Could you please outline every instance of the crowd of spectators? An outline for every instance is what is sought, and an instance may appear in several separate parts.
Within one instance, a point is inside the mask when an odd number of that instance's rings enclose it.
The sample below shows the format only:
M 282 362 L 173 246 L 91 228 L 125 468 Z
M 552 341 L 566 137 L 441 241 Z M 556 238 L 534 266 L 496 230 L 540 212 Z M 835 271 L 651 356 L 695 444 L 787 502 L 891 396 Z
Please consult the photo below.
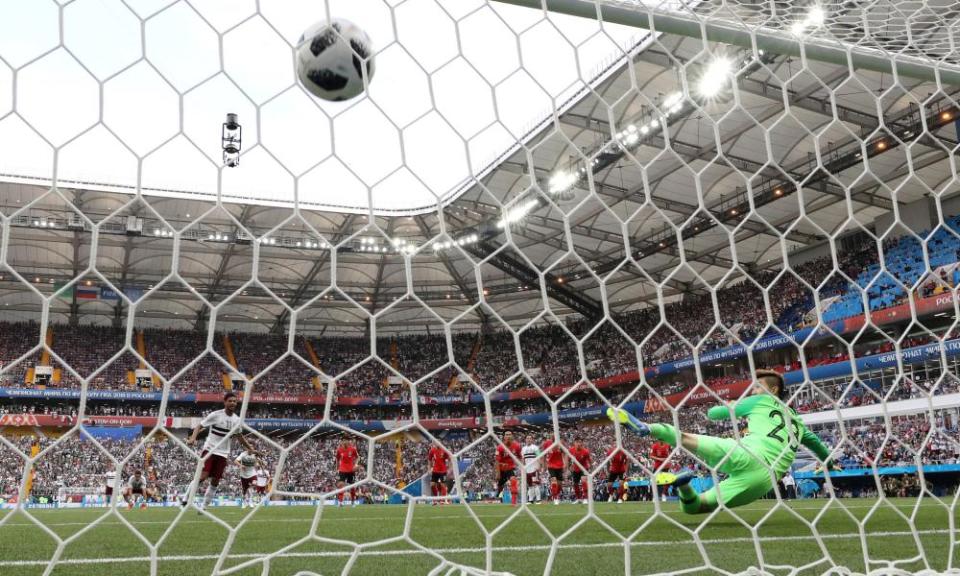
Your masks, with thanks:
M 157 372 L 167 379 L 173 378 L 197 358 L 201 358 L 187 373 L 178 379 L 179 386 L 186 388 L 205 385 L 211 379 L 210 375 L 218 376 L 224 369 L 224 365 L 213 356 L 206 354 L 208 334 L 204 331 L 184 330 L 144 330 L 145 358 Z M 222 335 L 214 334 L 212 340 L 212 347 L 219 355 L 224 355 Z M 219 377 L 214 381 L 219 383 Z
M 482 386 L 496 387 L 497 392 L 525 388 L 529 390 L 564 383 L 564 378 L 551 379 L 544 376 L 564 373 L 559 363 L 563 355 L 547 354 L 557 340 L 570 339 L 565 330 L 557 327 L 539 328 L 526 339 L 524 331 L 517 340 L 542 362 L 536 369 L 527 369 L 528 376 L 509 379 L 511 369 L 503 359 L 514 355 L 485 353 L 483 347 L 471 363 L 472 344 L 468 338 L 454 339 L 461 365 L 473 365 L 473 377 Z M 863 383 L 856 379 L 806 385 L 795 400 L 795 407 L 803 412 L 875 403 L 883 400 L 898 400 L 917 396 L 927 391 L 947 393 L 957 390 L 957 378 L 948 377 L 934 389 L 919 378 L 898 380 L 894 391 L 890 390 L 892 384 Z M 335 402 L 331 417 L 335 419 L 366 420 L 412 420 L 409 389 L 406 385 L 392 386 L 386 383 L 387 370 L 381 363 L 374 362 L 381 370 L 375 378 L 383 381 L 375 386 L 361 385 L 362 390 L 350 386 L 352 373 L 345 375 L 336 388 L 336 397 L 351 396 L 360 392 L 390 396 L 396 401 L 393 406 L 360 407 Z M 664 378 L 649 380 L 637 389 L 636 383 L 600 390 L 608 402 L 617 403 L 631 393 L 635 400 L 666 396 L 694 388 L 695 382 L 679 376 L 675 381 Z M 462 377 L 454 394 L 462 394 L 465 402 L 438 404 L 420 401 L 418 412 L 420 419 L 479 417 L 487 416 L 484 405 L 467 403 L 465 394 L 478 391 L 467 383 L 467 377 Z M 252 418 L 293 418 L 316 419 L 322 416 L 323 404 L 267 404 L 251 401 L 247 415 Z M 156 415 L 157 406 L 147 404 L 88 401 L 86 415 Z M 526 401 L 494 402 L 493 416 L 503 416 L 550 412 L 550 403 L 539 396 Z M 806 355 L 805 362 L 808 367 L 850 360 L 846 346 L 838 348 L 826 347 Z M 601 402 L 587 386 L 581 385 L 580 389 L 567 396 L 557 409 L 596 405 Z M 454 372 L 444 369 L 419 384 L 429 386 L 421 395 L 448 393 Z M 890 340 L 882 339 L 872 343 L 856 344 L 853 349 L 857 357 L 892 351 L 894 347 Z M 396 347 L 388 340 L 378 343 L 388 357 L 404 358 L 403 350 L 414 350 L 417 339 L 409 337 L 400 340 Z M 196 416 L 203 408 L 170 401 L 165 416 Z M 704 385 L 713 388 L 747 379 L 746 373 L 703 378 Z M 901 348 L 920 346 L 936 340 L 935 334 L 902 337 Z M 275 389 L 258 378 L 253 387 L 254 392 L 283 391 L 309 393 L 320 391 L 290 389 L 278 384 Z M 23 401 L 25 412 L 41 411 L 46 414 L 55 407 L 46 402 L 35 405 Z M 262 361 L 250 370 L 262 369 L 284 353 L 278 348 L 275 354 L 261 355 Z M 500 340 L 514 345 L 514 337 L 495 332 L 483 337 L 485 341 Z M 789 363 L 769 366 L 782 371 L 799 370 L 802 364 L 795 360 Z M 409 357 L 418 359 L 413 365 L 422 365 L 435 350 L 423 346 L 430 354 L 410 353 Z M 344 349 L 356 340 L 335 339 L 337 346 L 320 350 Z M 67 402 L 55 409 L 76 413 L 76 405 Z M 244 350 L 262 339 L 249 341 L 235 336 Z M 213 392 L 223 392 L 223 382 L 219 382 L 203 389 Z M 313 374 L 298 358 L 288 357 L 285 361 L 292 362 Z M 167 331 L 159 338 L 178 337 L 177 332 Z M 165 365 L 181 371 L 183 366 L 171 365 L 168 355 Z M 203 349 L 205 343 L 195 342 L 194 352 Z M 198 364 L 188 371 L 187 376 L 202 367 Z M 302 344 L 297 344 L 304 356 L 309 356 Z M 434 372 L 441 365 L 439 361 L 429 369 Z M 526 342 L 544 343 L 538 348 Z M 489 350 L 504 343 L 495 341 Z M 359 378 L 354 383 L 370 379 Z
M 150 329 L 135 332 L 128 351 L 118 356 L 125 344 L 125 332 L 108 326 L 52 325 L 49 348 L 84 379 L 99 370 L 89 383 L 91 389 L 138 390 L 131 374 L 142 365 L 136 354 L 142 334 L 144 359 L 179 392 L 221 392 L 234 371 L 254 380 L 254 393 L 334 394 L 331 418 L 338 420 L 412 420 L 411 387 L 415 382 L 418 395 L 464 394 L 480 390 L 500 392 L 564 386 L 623 374 L 692 355 L 694 345 L 701 353 L 740 342 L 748 344 L 776 328 L 790 332 L 816 322 L 812 286 L 830 306 L 849 303 L 857 285 L 866 288 L 879 263 L 875 242 L 862 240 L 848 242 L 836 253 L 836 266 L 830 257 L 815 258 L 785 271 L 761 270 L 720 285 L 711 293 L 690 293 L 664 304 L 612 316 L 599 324 L 583 319 L 564 324 L 542 323 L 519 331 L 491 330 L 453 334 L 450 351 L 444 334 L 370 338 L 237 333 Z M 803 385 L 793 404 L 802 413 L 960 391 L 960 380 L 950 375 L 945 378 L 906 378 L 890 381 L 844 379 Z M 28 370 L 40 362 L 41 350 L 18 363 L 18 359 L 44 339 L 37 324 L 20 322 L 0 325 L 0 386 L 25 387 Z M 552 405 L 541 397 L 522 401 L 493 402 L 491 415 L 483 404 L 418 404 L 419 419 L 509 417 L 551 411 Z M 636 381 L 601 390 L 608 402 L 666 396 L 692 389 L 696 382 L 688 376 L 650 378 L 638 391 Z M 802 364 L 793 348 L 766 365 L 785 371 L 849 361 L 850 348 L 823 344 L 805 346 Z M 924 265 L 912 239 L 884 242 L 885 262 L 898 280 L 911 280 Z M 321 419 L 325 410 L 322 404 L 271 404 L 250 402 L 247 418 Z M 75 401 L 0 403 L 0 414 L 32 413 L 72 417 L 78 413 Z M 85 415 L 156 416 L 159 407 L 148 403 L 88 401 Z M 858 339 L 851 350 L 856 358 L 895 351 L 893 341 L 875 332 L 872 337 Z M 870 290 L 870 306 L 901 304 L 907 294 L 884 280 L 882 289 Z M 53 357 L 50 362 L 58 374 L 45 386 L 69 389 L 80 388 L 78 380 Z M 597 405 L 602 401 L 586 389 L 564 398 L 557 410 Z M 361 407 L 338 402 L 341 397 L 392 397 L 402 405 Z M 169 401 L 164 416 L 200 416 L 209 406 Z M 918 285 L 920 295 L 929 295 L 954 284 L 955 275 L 938 268 L 939 282 Z M 899 349 L 924 345 L 953 335 L 918 333 L 902 337 Z M 703 376 L 704 385 L 713 388 L 748 378 L 727 369 L 723 376 Z M 681 415 L 691 427 L 708 430 L 716 428 L 692 412 Z M 948 244 L 938 237 L 937 257 L 958 261 Z M 472 472 L 479 487 L 485 473 Z M 387 474 L 388 462 L 375 464 Z M 476 471 L 487 465 L 478 457 Z M 395 483 L 408 480 L 395 474 Z M 408 450 L 422 448 L 413 442 Z
M 882 418 L 848 422 L 844 425 L 842 435 L 836 423 L 812 428 L 828 445 L 837 449 L 837 461 L 845 467 L 900 466 L 960 463 L 960 444 L 955 415 L 951 421 L 942 411 L 936 414 L 932 426 L 928 414 L 904 416 L 892 416 L 888 425 Z
M 814 300 L 809 286 L 819 288 L 821 299 L 836 298 L 856 289 L 844 276 L 835 273 L 831 259 L 822 256 L 785 271 L 762 270 L 717 288 L 713 294 L 691 293 L 665 304 L 613 316 L 596 327 L 588 320 L 571 321 L 566 326 L 550 323 L 527 327 L 517 335 L 507 330 L 483 332 L 475 359 L 472 354 L 476 333 L 454 334 L 452 354 L 448 353 L 445 334 L 376 338 L 374 351 L 369 337 L 293 337 L 292 355 L 273 365 L 288 352 L 288 336 L 262 333 L 212 334 L 202 331 L 149 329 L 142 331 L 145 358 L 162 377 L 171 379 L 196 360 L 195 364 L 173 382 L 173 389 L 187 391 L 219 391 L 223 385 L 223 376 L 234 371 L 256 380 L 257 392 L 313 393 L 327 380 L 321 373 L 336 378 L 336 396 L 410 396 L 410 382 L 417 382 L 420 396 L 446 392 L 456 376 L 464 387 L 471 377 L 482 389 L 514 390 L 535 385 L 546 387 L 575 384 L 585 377 L 595 379 L 637 370 L 641 362 L 646 367 L 692 355 L 696 345 L 701 353 L 740 342 L 748 344 L 773 328 L 790 331 L 817 321 L 810 313 Z M 90 383 L 93 388 L 119 389 L 132 387 L 130 373 L 141 366 L 138 358 L 129 352 L 109 362 L 124 345 L 125 333 L 111 327 L 87 325 L 53 325 L 50 348 L 84 378 L 105 366 Z M 40 340 L 38 326 L 30 323 L 9 323 L 0 330 L 0 362 L 10 365 Z M 876 248 L 867 240 L 838 251 L 838 268 L 855 279 L 863 277 L 863 271 L 877 267 Z M 40 355 L 9 368 L 3 377 L 9 383 L 23 383 L 28 368 L 39 362 Z M 59 371 L 52 385 L 71 389 L 79 384 L 54 358 L 51 362 Z M 208 336 L 212 342 L 212 351 L 229 360 L 225 340 L 231 341 L 235 369 L 207 352 Z M 806 365 L 830 362 L 832 358 L 813 355 Z M 897 240 L 887 243 L 902 265 Z M 880 340 L 877 351 L 893 349 L 891 342 Z M 576 338 L 582 338 L 582 361 Z M 844 351 L 837 350 L 835 359 L 843 359 Z
M 835 452 L 837 461 L 845 468 L 960 463 L 958 416 L 956 410 L 936 412 L 933 423 L 926 414 L 847 421 L 841 427 L 836 423 L 817 425 L 812 428 Z M 35 444 L 43 452 L 34 469 L 32 495 L 53 498 L 62 487 L 102 487 L 107 472 L 115 466 L 108 456 L 84 435 L 76 431 L 49 449 L 55 438 L 31 435 L 7 437 L 17 450 L 0 444 L 0 497 L 8 498 L 17 493 L 23 477 L 23 457 Z M 106 452 L 119 460 L 133 454 L 123 472 L 124 479 L 136 468 L 144 469 L 149 480 L 156 485 L 160 494 L 182 494 L 190 483 L 198 466 L 198 455 L 161 433 L 142 446 L 139 438 L 126 440 L 97 437 Z M 274 439 L 290 449 L 283 468 L 275 478 L 275 490 L 295 494 L 313 494 L 334 491 L 337 477 L 334 455 L 342 435 L 328 430 L 303 439 L 287 434 Z M 371 451 L 364 440 L 359 440 L 361 478 L 369 469 L 371 478 L 396 490 L 422 477 L 429 469 L 425 455 L 430 443 L 416 433 L 376 437 Z M 441 433 L 443 445 L 463 462 L 461 478 L 463 489 L 490 496 L 496 484 L 492 461 L 497 444 L 481 430 Z M 561 425 L 560 440 L 568 448 L 578 437 L 592 454 L 596 486 L 600 486 L 607 475 L 603 461 L 616 440 L 610 425 L 582 423 L 576 426 Z M 649 414 L 647 420 L 668 422 L 679 426 L 685 432 L 732 437 L 734 424 L 729 420 L 709 421 L 700 407 Z M 658 467 L 651 459 L 651 439 L 625 435 L 621 438 L 631 458 L 631 475 L 647 476 Z M 668 470 L 690 469 L 703 474 L 709 473 L 698 460 L 681 450 L 674 450 L 662 467 Z M 553 435 L 553 428 L 524 427 L 513 432 L 522 445 L 531 439 L 538 445 Z M 261 448 L 263 462 L 268 469 L 276 472 L 280 453 L 262 441 L 254 440 Z M 238 485 L 235 466 L 230 468 L 221 490 L 222 495 L 236 496 Z M 541 486 L 547 486 L 546 472 L 542 471 Z M 70 407 L 50 405 L 52 412 Z
M 832 409 L 836 407 L 843 408 L 869 405 L 885 402 L 890 402 L 915 398 L 922 398 L 933 395 L 960 393 L 960 380 L 951 373 L 946 373 L 941 377 L 904 377 L 892 381 L 836 379 L 824 382 L 805 384 L 797 394 L 793 406 L 799 413 L 806 413 Z

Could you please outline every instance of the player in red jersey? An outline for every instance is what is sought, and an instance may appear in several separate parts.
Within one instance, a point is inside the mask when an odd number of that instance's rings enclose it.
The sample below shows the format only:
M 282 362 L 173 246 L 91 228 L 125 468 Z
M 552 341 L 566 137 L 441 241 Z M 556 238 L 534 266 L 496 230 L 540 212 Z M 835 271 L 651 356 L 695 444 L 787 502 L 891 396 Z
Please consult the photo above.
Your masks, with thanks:
M 654 471 L 655 473 L 663 471 L 664 465 L 672 450 L 668 443 L 656 440 L 651 447 L 650 457 L 654 465 Z
M 352 485 L 355 481 L 356 465 L 359 457 L 359 453 L 351 438 L 345 435 L 341 440 L 336 452 L 336 458 L 338 470 L 338 478 L 337 487 L 339 491 L 337 495 L 338 506 L 342 506 L 344 494 L 342 490 L 348 483 Z M 351 485 L 350 492 L 351 504 L 357 505 L 356 494 L 356 487 Z
M 516 469 L 517 463 L 522 461 L 521 446 L 519 442 L 515 441 L 511 432 L 508 431 L 504 433 L 502 444 L 498 445 L 495 456 L 497 481 L 497 494 L 500 498 L 505 487 L 510 479 L 516 477 Z M 514 502 L 517 500 L 515 492 L 512 496 Z
M 667 471 L 667 461 L 672 449 L 668 443 L 658 440 L 651 445 L 650 457 L 653 463 L 655 483 L 659 483 L 659 478 L 660 474 Z M 665 488 L 660 492 L 662 501 L 666 501 L 668 489 Z M 656 498 L 655 493 L 652 493 L 654 498 Z
M 542 458 L 546 461 L 546 465 L 550 479 L 550 486 L 551 498 L 556 506 L 559 504 L 564 472 L 564 470 L 567 466 L 567 456 L 560 447 L 559 444 L 555 444 L 552 439 L 546 439 L 541 446 Z
M 615 446 L 608 449 L 607 456 L 610 457 L 608 465 L 608 474 L 607 479 L 609 496 L 608 501 L 614 501 L 615 497 L 617 503 L 623 502 L 626 494 L 626 475 L 629 463 L 628 457 L 624 451 Z M 616 486 L 616 497 L 614 492 Z
M 591 453 L 583 444 L 581 436 L 574 437 L 573 445 L 570 450 L 572 458 L 570 465 L 573 484 L 574 496 L 575 501 L 581 501 L 587 504 L 588 492 L 588 487 L 583 475 L 589 472 L 591 465 Z
M 427 458 L 431 466 L 431 496 L 447 497 L 446 476 L 448 472 L 450 457 L 448 453 L 437 440 L 434 445 L 429 450 Z M 437 501 L 433 501 L 433 505 L 437 505 Z

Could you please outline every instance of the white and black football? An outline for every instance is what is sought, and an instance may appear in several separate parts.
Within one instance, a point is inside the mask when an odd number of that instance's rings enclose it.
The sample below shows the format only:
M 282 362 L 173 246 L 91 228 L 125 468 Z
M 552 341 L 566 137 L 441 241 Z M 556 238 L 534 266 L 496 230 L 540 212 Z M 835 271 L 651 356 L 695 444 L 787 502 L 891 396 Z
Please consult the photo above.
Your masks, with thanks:
M 356 97 L 364 91 L 364 75 L 368 84 L 372 80 L 375 68 L 372 46 L 369 38 L 364 31 L 351 22 L 343 19 L 334 19 L 317 23 L 304 32 L 298 43 L 297 62 L 297 73 L 300 82 L 309 92 L 322 99 L 332 101 L 342 101 Z

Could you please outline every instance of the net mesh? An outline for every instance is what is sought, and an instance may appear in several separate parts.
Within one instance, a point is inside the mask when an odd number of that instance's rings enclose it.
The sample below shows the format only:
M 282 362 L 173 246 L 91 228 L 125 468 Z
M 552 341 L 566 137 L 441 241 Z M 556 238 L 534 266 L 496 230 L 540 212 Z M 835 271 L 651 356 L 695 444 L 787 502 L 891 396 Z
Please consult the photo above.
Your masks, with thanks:
M 852 47 L 882 50 L 888 54 L 914 56 L 937 62 L 956 64 L 955 31 L 950 14 L 957 8 L 949 1 L 902 3 L 868 2 L 859 3 L 823 2 L 802 4 L 769 2 L 728 2 L 715 14 L 720 20 L 776 30 L 795 32 L 805 23 L 806 32 L 818 38 L 835 40 Z M 810 18 L 810 6 L 817 6 L 819 10 L 813 19 Z
M 680 4 L 549 2 L 535 10 L 496 2 L 410 1 L 294 8 L 275 2 L 76 2 L 0 2 L 1 311 L 0 489 L 5 502 L 0 535 L 0 567 L 56 573 L 113 562 L 149 573 L 342 573 L 519 574 L 717 572 L 810 573 L 957 570 L 958 384 L 955 359 L 960 210 L 956 197 L 955 2 L 695 2 Z M 366 95 L 346 105 L 313 101 L 293 80 L 293 58 L 305 22 L 343 15 L 373 36 L 378 69 Z M 787 476 L 751 443 L 744 420 L 706 417 L 705 406 L 746 399 L 757 368 L 773 368 L 787 376 L 785 402 L 824 441 L 841 473 L 802 447 Z M 202 472 L 211 459 L 185 436 L 230 388 L 243 392 L 239 427 L 261 453 L 255 476 L 264 496 L 243 500 L 235 448 L 218 494 L 201 509 Z M 47 509 L 116 473 L 121 487 L 135 468 L 144 470 L 153 504 L 168 504 L 163 516 L 139 517 L 97 499 L 81 522 Z M 688 433 L 728 439 L 739 449 L 719 459 L 686 445 L 658 445 L 604 419 L 611 406 Z M 720 507 L 696 516 L 682 513 L 668 479 L 688 471 L 700 493 L 761 468 L 758 497 L 746 502 L 719 486 Z M 239 112 L 244 131 L 240 167 L 223 167 L 217 130 L 225 112 Z M 340 477 L 333 456 L 346 438 L 359 448 L 356 477 Z M 566 474 L 559 494 L 551 493 L 547 440 L 559 445 Z M 610 5 L 664 24 L 651 34 L 619 17 L 596 21 Z M 432 445 L 450 456 L 449 481 L 433 482 L 426 463 Z M 517 509 L 479 503 L 511 496 L 499 467 L 517 472 Z M 535 456 L 503 455 L 505 429 Z M 350 516 L 332 504 L 397 502 Z M 536 505 L 556 499 L 584 501 L 557 511 Z M 798 427 L 782 429 L 792 458 Z M 612 480 L 622 452 L 629 479 Z M 585 5 L 595 20 L 563 13 Z M 454 503 L 436 514 L 428 503 Z

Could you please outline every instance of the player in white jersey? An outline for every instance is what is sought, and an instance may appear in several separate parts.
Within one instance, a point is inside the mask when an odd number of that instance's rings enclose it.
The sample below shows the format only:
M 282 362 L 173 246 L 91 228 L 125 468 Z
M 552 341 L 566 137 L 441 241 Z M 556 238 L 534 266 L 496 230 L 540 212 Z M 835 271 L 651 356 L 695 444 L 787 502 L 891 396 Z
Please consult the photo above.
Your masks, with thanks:
M 247 451 L 243 451 L 236 457 L 235 462 L 239 467 L 239 475 L 241 487 L 242 508 L 254 505 L 250 497 L 250 489 L 254 482 L 256 475 L 257 468 L 261 465 L 256 455 Z
M 108 504 L 111 502 L 116 486 L 117 478 L 117 474 L 115 470 L 111 469 L 105 473 L 105 480 L 104 493 L 105 499 Z
M 128 505 L 128 509 L 132 510 L 139 502 L 141 508 L 146 508 L 146 479 L 140 470 L 136 469 L 133 474 L 129 479 L 125 487 L 123 496 Z
M 541 503 L 540 472 L 540 450 L 536 441 L 532 435 L 528 435 L 524 438 L 526 443 L 521 450 L 521 454 L 523 459 L 526 476 L 527 492 L 527 502 L 532 502 Z
M 257 501 L 257 505 L 264 501 L 264 498 L 267 492 L 270 480 L 270 474 L 262 464 L 257 467 L 255 479 L 255 489 Z
M 239 425 L 240 421 L 239 415 L 235 412 L 238 402 L 237 394 L 229 392 L 224 395 L 224 408 L 210 413 L 196 426 L 187 441 L 188 446 L 193 446 L 202 430 L 206 427 L 209 431 L 202 448 L 201 456 L 204 460 L 203 467 L 197 486 L 197 492 L 209 477 L 210 482 L 204 493 L 202 507 L 208 506 L 215 494 L 227 466 L 228 459 L 231 453 L 233 429 Z M 258 453 L 241 432 L 237 432 L 236 436 L 241 445 L 248 451 L 256 455 Z M 187 503 L 186 497 L 181 503 L 185 507 Z

